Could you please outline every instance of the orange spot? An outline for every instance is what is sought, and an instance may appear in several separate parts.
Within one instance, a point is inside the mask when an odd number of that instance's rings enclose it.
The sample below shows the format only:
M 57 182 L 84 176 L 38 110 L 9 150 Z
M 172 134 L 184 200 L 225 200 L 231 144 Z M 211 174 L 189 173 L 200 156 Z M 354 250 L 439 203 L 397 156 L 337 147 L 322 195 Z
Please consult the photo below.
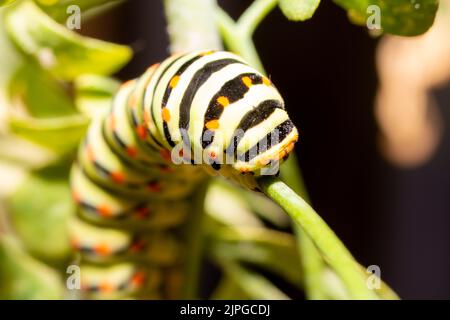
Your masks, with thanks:
M 97 254 L 103 256 L 109 255 L 111 252 L 110 247 L 105 244 L 100 244 L 96 246 L 95 247 L 94 249 Z
M 263 80 L 262 81 L 264 85 L 270 86 L 272 84 L 270 80 L 271 79 L 266 78 L 268 77 L 263 77 Z
M 101 216 L 106 217 L 110 217 L 112 214 L 111 210 L 107 205 L 103 204 L 104 205 L 99 205 L 96 209 L 96 210 Z
M 136 158 L 137 152 L 136 148 L 132 147 L 127 147 L 126 151 L 129 156 L 134 158 L 135 156 Z
M 172 88 L 176 87 L 176 86 L 178 83 L 180 79 L 180 76 L 177 75 L 175 76 L 170 80 L 169 87 Z
M 212 150 L 209 154 L 209 156 L 211 159 L 215 159 L 217 156 L 215 152 L 213 151 Z
M 138 135 L 141 139 L 145 139 L 147 135 L 147 133 L 146 129 L 144 125 L 139 125 L 136 129 Z
M 76 239 L 75 237 L 70 239 L 70 243 L 72 247 L 72 248 L 77 249 L 79 248 L 79 243 L 78 239 Z
M 171 155 L 170 151 L 169 151 L 166 149 L 162 149 L 160 152 L 161 157 L 166 160 L 171 160 Z
M 125 178 L 124 174 L 120 172 L 112 172 L 111 175 L 112 180 L 117 183 L 122 184 L 124 182 Z
M 146 278 L 144 273 L 142 272 L 136 272 L 133 276 L 131 280 L 131 283 L 136 286 L 140 286 L 144 283 L 145 279 Z
M 78 191 L 77 193 L 74 189 L 72 192 L 72 197 L 75 202 L 78 203 L 80 202 L 80 197 L 78 193 Z
M 250 77 L 246 76 L 245 76 L 241 78 L 243 79 L 242 80 L 245 85 L 250 88 L 251 87 L 253 83 L 252 84 L 252 79 Z
M 217 102 L 224 107 L 228 106 L 229 104 L 230 103 L 228 98 L 224 96 L 221 96 L 217 98 Z
M 207 122 L 205 126 L 206 126 L 206 128 L 210 130 L 214 130 L 219 128 L 219 121 L 217 120 L 212 120 L 208 122 Z
M 248 168 L 241 168 L 239 171 L 242 173 L 246 173 L 250 171 Z
M 162 119 L 166 122 L 170 121 L 171 116 L 170 114 L 170 110 L 169 112 L 168 108 L 164 107 L 162 110 Z
M 105 292 L 111 292 L 113 290 L 113 286 L 109 283 L 106 281 L 104 281 L 100 283 L 99 286 L 100 291 Z
M 279 159 L 282 159 L 293 150 L 295 143 L 293 142 L 291 142 L 282 150 L 280 152 L 278 155 L 277 161 Z

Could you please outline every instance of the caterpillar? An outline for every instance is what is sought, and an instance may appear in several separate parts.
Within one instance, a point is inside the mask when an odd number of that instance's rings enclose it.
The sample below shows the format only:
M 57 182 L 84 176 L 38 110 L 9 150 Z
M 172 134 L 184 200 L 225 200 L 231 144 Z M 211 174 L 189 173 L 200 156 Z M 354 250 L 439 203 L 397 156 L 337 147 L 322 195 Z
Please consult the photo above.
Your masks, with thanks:
M 71 245 L 80 257 L 82 297 L 95 298 L 178 298 L 183 282 L 182 266 L 185 259 L 183 229 L 191 214 L 190 197 L 208 176 L 217 175 L 230 179 L 251 190 L 258 190 L 257 177 L 273 167 L 278 171 L 277 165 L 287 158 L 298 138 L 297 129 L 287 115 L 281 95 L 269 79 L 251 67 L 240 56 L 224 51 L 207 51 L 173 55 L 159 64 L 152 65 L 141 77 L 124 83 L 114 97 L 110 109 L 93 120 L 78 150 L 77 159 L 71 168 L 71 188 L 78 212 L 69 224 Z

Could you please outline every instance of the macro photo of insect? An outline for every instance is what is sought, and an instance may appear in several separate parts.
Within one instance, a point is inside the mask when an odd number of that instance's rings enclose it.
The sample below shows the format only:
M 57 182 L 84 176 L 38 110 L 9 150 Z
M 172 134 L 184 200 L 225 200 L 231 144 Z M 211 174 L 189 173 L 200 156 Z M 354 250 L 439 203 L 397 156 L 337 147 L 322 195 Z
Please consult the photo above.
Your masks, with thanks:
M 349 300 L 450 299 L 450 67 L 450 0 L 0 0 L 0 300 L 260 300 L 261 305 L 229 305 L 232 315 L 271 313 L 267 300 Z M 188 304 L 173 311 L 180 315 L 202 315 L 203 309 Z M 228 311 L 204 307 L 206 316 Z

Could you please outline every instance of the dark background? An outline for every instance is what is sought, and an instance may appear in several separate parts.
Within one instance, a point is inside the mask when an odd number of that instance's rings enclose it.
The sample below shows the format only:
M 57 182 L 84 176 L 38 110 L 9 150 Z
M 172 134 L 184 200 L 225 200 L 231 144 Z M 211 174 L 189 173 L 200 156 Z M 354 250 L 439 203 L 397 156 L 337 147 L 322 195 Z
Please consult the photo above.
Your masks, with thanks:
M 385 161 L 379 151 L 377 144 L 377 130 L 373 110 L 373 100 L 378 86 L 374 60 L 377 39 L 371 38 L 364 29 L 349 23 L 345 12 L 330 1 L 323 1 L 313 19 L 303 23 L 288 22 L 278 9 L 271 13 L 256 32 L 255 41 L 265 67 L 285 99 L 290 115 L 300 132 L 300 140 L 296 149 L 309 193 L 317 210 L 363 265 L 380 265 L 382 278 L 394 288 L 403 299 L 450 299 L 450 164 L 450 135 L 447 129 L 450 123 L 450 87 L 435 92 L 444 120 L 444 137 L 437 151 L 429 162 L 415 169 L 400 169 Z M 132 46 L 135 51 L 135 58 L 118 76 L 123 79 L 137 77 L 151 64 L 168 56 L 168 43 L 161 1 L 129 0 L 122 5 L 94 20 L 81 25 L 83 33 Z M 251 0 L 218 1 L 235 19 L 246 8 Z

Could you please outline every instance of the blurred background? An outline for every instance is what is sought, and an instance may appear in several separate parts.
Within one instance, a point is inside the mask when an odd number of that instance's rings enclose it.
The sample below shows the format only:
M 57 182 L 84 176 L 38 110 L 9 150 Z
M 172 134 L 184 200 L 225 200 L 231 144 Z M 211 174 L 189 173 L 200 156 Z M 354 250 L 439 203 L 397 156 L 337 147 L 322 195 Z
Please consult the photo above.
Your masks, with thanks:
M 284 96 L 290 115 L 300 132 L 300 141 L 295 147 L 313 205 L 359 261 L 364 265 L 378 265 L 381 269 L 381 277 L 404 299 L 450 299 L 450 153 L 450 17 L 448 12 L 442 13 L 432 30 L 423 36 L 405 39 L 392 36 L 378 38 L 370 36 L 366 29 L 351 24 L 344 11 L 329 1 L 323 1 L 313 18 L 303 23 L 288 22 L 278 9 L 271 13 L 255 34 L 255 42 L 265 67 L 273 81 Z M 168 41 L 161 1 L 130 0 L 91 20 L 82 23 L 81 34 L 129 45 L 135 50 L 135 57 L 117 74 L 121 80 L 139 76 L 149 65 L 166 57 L 168 53 Z M 238 17 L 252 1 L 221 0 L 222 7 L 234 17 Z

